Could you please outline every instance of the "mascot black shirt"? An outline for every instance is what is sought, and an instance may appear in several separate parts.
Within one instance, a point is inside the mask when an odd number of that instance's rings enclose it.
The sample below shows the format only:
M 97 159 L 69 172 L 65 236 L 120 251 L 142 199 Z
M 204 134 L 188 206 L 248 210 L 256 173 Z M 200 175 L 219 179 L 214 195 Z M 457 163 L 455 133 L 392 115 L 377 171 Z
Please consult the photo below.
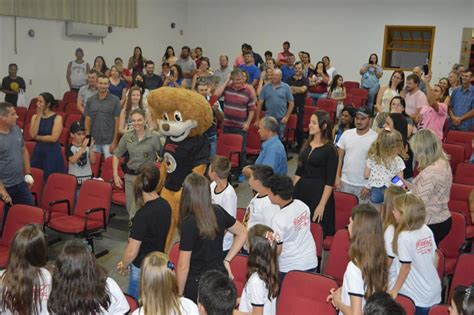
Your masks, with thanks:
M 185 177 L 192 172 L 193 168 L 199 165 L 208 163 L 209 159 L 209 153 L 210 151 L 209 144 L 203 136 L 194 136 L 186 139 L 180 142 L 175 142 L 168 137 L 166 140 L 163 152 L 163 161 L 166 165 L 168 175 L 167 175 L 165 183 L 165 188 L 172 191 L 177 191 L 181 189 Z

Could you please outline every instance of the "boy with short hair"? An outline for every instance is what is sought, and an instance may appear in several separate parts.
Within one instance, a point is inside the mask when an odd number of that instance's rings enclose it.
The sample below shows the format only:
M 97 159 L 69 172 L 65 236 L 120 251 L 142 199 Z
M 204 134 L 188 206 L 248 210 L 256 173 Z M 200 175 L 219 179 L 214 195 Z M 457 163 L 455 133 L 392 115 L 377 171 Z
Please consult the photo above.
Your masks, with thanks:
M 202 275 L 199 282 L 198 295 L 198 307 L 200 315 L 232 315 L 236 304 L 237 294 L 235 285 L 228 275 L 216 270 L 210 270 Z
M 257 193 L 252 199 L 247 207 L 243 225 L 248 229 L 257 224 L 261 224 L 271 226 L 274 215 L 280 211 L 279 207 L 271 203 L 268 194 L 269 188 L 268 181 L 274 174 L 272 167 L 266 165 L 259 164 L 255 165 L 252 165 L 247 168 L 248 172 L 245 174 L 249 176 L 249 186 Z
M 236 218 L 237 206 L 237 196 L 233 187 L 229 184 L 228 179 L 230 174 L 231 166 L 229 159 L 226 157 L 218 156 L 214 156 L 211 160 L 208 172 L 209 177 L 212 181 L 210 185 L 212 203 L 220 206 L 233 217 Z M 229 232 L 225 233 L 223 243 L 223 247 L 224 255 L 226 255 L 233 242 L 233 234 Z
M 96 157 L 93 149 L 94 139 L 86 137 L 85 126 L 78 121 L 72 124 L 70 128 L 70 135 L 73 141 L 65 147 L 65 154 L 68 161 L 68 173 L 76 177 L 78 185 L 81 185 L 84 181 L 92 178 L 93 177 L 91 164 L 96 164 Z

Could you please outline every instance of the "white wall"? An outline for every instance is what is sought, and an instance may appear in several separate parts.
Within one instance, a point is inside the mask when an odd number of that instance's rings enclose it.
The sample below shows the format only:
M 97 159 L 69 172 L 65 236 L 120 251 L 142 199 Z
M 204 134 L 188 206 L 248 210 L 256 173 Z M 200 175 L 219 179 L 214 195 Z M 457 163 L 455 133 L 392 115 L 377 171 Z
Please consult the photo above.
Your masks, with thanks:
M 256 0 L 188 0 L 188 25 L 185 36 L 193 47 L 199 44 L 205 49 L 205 53 L 215 65 L 219 54 L 226 53 L 233 58 L 239 53 L 241 44 L 246 41 L 263 56 L 264 50 L 271 50 L 275 56 L 282 48 L 282 43 L 287 40 L 291 42 L 291 50 L 295 53 L 301 50 L 310 51 L 313 62 L 325 55 L 330 56 L 333 64 L 347 80 L 360 80 L 358 73 L 361 64 L 366 62 L 370 53 L 377 52 L 381 61 L 385 25 L 435 25 L 436 29 L 432 69 L 434 78 L 446 75 L 452 64 L 458 62 L 463 27 L 471 27 L 474 23 L 474 2 L 470 0 L 400 0 L 396 1 L 380 0 Z M 388 80 L 388 73 L 384 77 Z
M 115 28 L 103 41 L 65 37 L 65 22 L 21 18 L 17 18 L 17 39 L 18 55 L 14 50 L 14 28 L 13 18 L 0 16 L 0 77 L 6 76 L 8 72 L 8 64 L 13 62 L 19 64 L 19 75 L 25 79 L 27 86 L 27 97 L 32 98 L 44 91 L 51 91 L 55 97 L 61 99 L 62 95 L 68 88 L 65 76 L 67 63 L 74 59 L 75 48 L 82 47 L 85 53 L 85 60 L 92 64 L 94 59 L 98 55 L 103 55 L 109 68 L 113 63 L 114 58 L 120 56 L 126 64 L 134 46 L 141 46 L 145 57 L 160 62 L 166 46 L 171 45 L 178 47 L 183 44 L 183 36 L 179 36 L 179 29 L 184 27 L 185 0 L 138 0 L 138 29 Z M 29 29 L 34 29 L 36 34 L 34 38 L 28 37 L 27 33 Z M 170 26 L 171 22 L 175 22 L 177 26 L 173 31 Z M 3 101 L 3 92 L 0 97 Z M 28 81 L 32 80 L 31 86 Z
M 325 55 L 330 56 L 334 65 L 346 80 L 359 80 L 358 70 L 372 52 L 378 53 L 381 58 L 385 25 L 435 25 L 436 29 L 433 63 L 434 79 L 446 74 L 452 64 L 458 62 L 463 27 L 474 27 L 474 2 L 470 0 L 400 0 L 396 1 L 378 0 L 167 0 L 138 0 L 138 29 L 116 29 L 102 41 L 70 38 L 65 36 L 65 22 L 17 18 L 17 39 L 18 55 L 14 51 L 13 18 L 0 16 L 0 76 L 7 75 L 7 65 L 13 61 L 19 64 L 19 74 L 27 81 L 27 96 L 31 98 L 43 91 L 50 91 L 59 99 L 67 88 L 65 76 L 67 62 L 74 58 L 74 50 L 81 46 L 86 54 L 85 59 L 91 63 L 96 55 L 104 55 L 109 66 L 117 55 L 127 60 L 135 45 L 141 46 L 146 57 L 159 62 L 167 44 L 173 45 L 178 53 L 183 43 L 193 47 L 199 45 L 204 48 L 204 55 L 210 57 L 212 66 L 218 67 L 218 56 L 222 53 L 228 54 L 232 60 L 240 51 L 240 44 L 248 41 L 261 55 L 266 50 L 271 50 L 275 54 L 281 50 L 281 43 L 286 40 L 291 41 L 293 53 L 303 49 L 311 53 L 313 61 Z M 29 38 L 26 32 L 30 29 L 35 29 L 36 38 Z M 174 30 L 170 28 L 171 21 L 178 25 Z M 383 82 L 387 81 L 389 75 L 385 74 Z M 179 30 L 184 29 L 184 36 L 180 35 Z

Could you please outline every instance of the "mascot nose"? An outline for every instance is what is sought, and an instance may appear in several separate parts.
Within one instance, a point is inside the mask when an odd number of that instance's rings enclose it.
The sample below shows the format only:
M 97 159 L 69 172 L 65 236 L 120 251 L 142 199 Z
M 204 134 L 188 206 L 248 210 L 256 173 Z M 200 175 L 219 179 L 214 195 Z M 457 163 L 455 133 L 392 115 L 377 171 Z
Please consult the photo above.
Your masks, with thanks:
M 162 129 L 167 132 L 168 130 L 169 132 L 170 126 L 168 123 L 163 123 L 165 124 L 162 124 Z

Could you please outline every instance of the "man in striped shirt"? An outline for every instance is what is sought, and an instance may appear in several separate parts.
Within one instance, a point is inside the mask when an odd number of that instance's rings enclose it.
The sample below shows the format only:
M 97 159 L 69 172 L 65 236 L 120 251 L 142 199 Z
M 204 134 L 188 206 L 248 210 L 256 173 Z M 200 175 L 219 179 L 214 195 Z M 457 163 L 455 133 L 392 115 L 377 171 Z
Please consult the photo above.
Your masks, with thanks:
M 240 134 L 243 138 L 242 153 L 240 161 L 240 168 L 242 168 L 246 160 L 246 153 L 245 151 L 247 139 L 247 131 L 255 114 L 256 106 L 256 94 L 252 87 L 244 82 L 242 72 L 240 69 L 234 69 L 227 78 L 226 82 L 216 89 L 215 94 L 216 98 L 224 97 L 224 116 L 223 129 L 224 133 Z

